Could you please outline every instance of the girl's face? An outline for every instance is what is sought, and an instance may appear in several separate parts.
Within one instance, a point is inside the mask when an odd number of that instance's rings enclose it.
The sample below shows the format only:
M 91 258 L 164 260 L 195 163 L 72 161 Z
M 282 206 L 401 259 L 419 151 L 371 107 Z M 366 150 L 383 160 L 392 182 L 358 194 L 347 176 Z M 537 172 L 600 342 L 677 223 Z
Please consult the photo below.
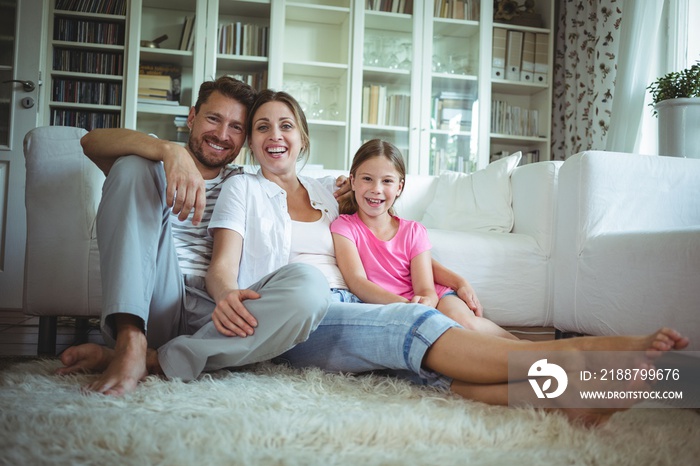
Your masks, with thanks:
M 249 143 L 250 148 L 264 172 L 279 174 L 296 172 L 296 161 L 302 149 L 302 142 L 301 133 L 292 111 L 282 102 L 273 101 L 264 104 L 258 108 L 252 120 L 252 128 Z
M 379 156 L 368 159 L 357 168 L 355 175 L 350 177 L 352 187 L 359 209 L 359 214 L 371 217 L 376 217 L 387 214 L 402 190 L 403 182 L 400 174 L 390 160 L 384 156 Z

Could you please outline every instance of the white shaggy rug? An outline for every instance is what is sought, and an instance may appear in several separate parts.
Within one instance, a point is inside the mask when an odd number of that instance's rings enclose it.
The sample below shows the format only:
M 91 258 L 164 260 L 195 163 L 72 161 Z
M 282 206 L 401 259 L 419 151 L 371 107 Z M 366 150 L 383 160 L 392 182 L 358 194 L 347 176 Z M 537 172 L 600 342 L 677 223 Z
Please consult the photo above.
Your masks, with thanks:
M 301 371 L 265 363 L 239 372 L 220 371 L 190 383 L 149 378 L 133 393 L 120 398 L 82 394 L 78 388 L 91 379 L 89 375 L 62 377 L 51 375 L 59 363 L 55 359 L 16 364 L 0 371 L 0 464 L 7 465 L 335 465 L 579 465 L 696 465 L 700 456 L 700 414 L 691 410 L 663 409 L 634 409 L 614 415 L 603 427 L 587 428 L 569 423 L 563 416 L 534 410 L 489 406 L 381 376 L 346 376 L 327 374 L 317 370 Z

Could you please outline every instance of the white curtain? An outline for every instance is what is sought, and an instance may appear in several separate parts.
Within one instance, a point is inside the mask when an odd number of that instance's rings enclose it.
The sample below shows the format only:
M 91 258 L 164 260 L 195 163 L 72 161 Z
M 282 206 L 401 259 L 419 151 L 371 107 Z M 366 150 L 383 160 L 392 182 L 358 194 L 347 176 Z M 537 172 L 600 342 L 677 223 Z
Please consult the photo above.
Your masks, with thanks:
M 605 150 L 623 152 L 636 152 L 644 112 L 651 113 L 651 109 L 645 105 L 646 88 L 658 75 L 656 66 L 650 66 L 659 52 L 659 33 L 663 16 L 664 0 L 639 1 L 625 0 L 623 6 L 623 18 L 621 26 L 614 94 L 609 129 L 605 146 Z

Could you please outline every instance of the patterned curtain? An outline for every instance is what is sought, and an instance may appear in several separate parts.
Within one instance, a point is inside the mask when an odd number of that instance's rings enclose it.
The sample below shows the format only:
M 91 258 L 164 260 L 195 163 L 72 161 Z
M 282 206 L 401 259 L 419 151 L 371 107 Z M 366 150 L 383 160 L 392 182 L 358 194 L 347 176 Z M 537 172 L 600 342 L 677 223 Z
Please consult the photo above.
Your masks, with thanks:
M 585 150 L 605 150 L 614 93 L 622 11 L 622 0 L 558 0 L 559 15 L 555 49 L 553 93 L 552 159 L 560 160 Z

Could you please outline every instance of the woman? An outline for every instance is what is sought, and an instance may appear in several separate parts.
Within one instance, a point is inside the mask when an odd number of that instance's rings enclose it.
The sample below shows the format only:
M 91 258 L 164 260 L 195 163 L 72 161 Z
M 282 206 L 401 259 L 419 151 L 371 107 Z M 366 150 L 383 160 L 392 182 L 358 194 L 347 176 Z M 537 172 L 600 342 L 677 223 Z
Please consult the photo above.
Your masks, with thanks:
M 297 162 L 309 149 L 308 126 L 304 115 L 295 99 L 286 93 L 268 90 L 260 93 L 248 116 L 248 144 L 261 168 L 257 174 L 241 175 L 228 180 L 222 188 L 209 228 L 214 238 L 213 256 L 206 280 L 207 290 L 217 303 L 212 318 L 218 330 L 225 334 L 251 334 L 255 321 L 235 297 L 238 291 L 264 275 L 289 262 L 310 263 L 320 268 L 327 277 L 333 292 L 333 301 L 321 323 L 307 340 L 281 356 L 293 366 L 316 366 L 330 371 L 359 372 L 384 369 L 397 370 L 400 374 L 418 376 L 424 384 L 447 388 L 464 397 L 494 404 L 508 404 L 508 351 L 598 350 L 659 351 L 684 348 L 689 343 L 674 330 L 663 329 L 645 337 L 592 337 L 541 342 L 509 340 L 464 329 L 435 309 L 418 304 L 373 305 L 360 303 L 347 289 L 337 266 L 329 225 L 338 215 L 337 202 L 331 193 L 334 186 L 297 175 Z M 566 411 L 571 416 L 590 416 L 593 421 L 609 413 Z M 511 388 L 531 390 L 529 384 L 522 382 L 511 384 Z M 436 281 L 450 285 L 438 271 Z

